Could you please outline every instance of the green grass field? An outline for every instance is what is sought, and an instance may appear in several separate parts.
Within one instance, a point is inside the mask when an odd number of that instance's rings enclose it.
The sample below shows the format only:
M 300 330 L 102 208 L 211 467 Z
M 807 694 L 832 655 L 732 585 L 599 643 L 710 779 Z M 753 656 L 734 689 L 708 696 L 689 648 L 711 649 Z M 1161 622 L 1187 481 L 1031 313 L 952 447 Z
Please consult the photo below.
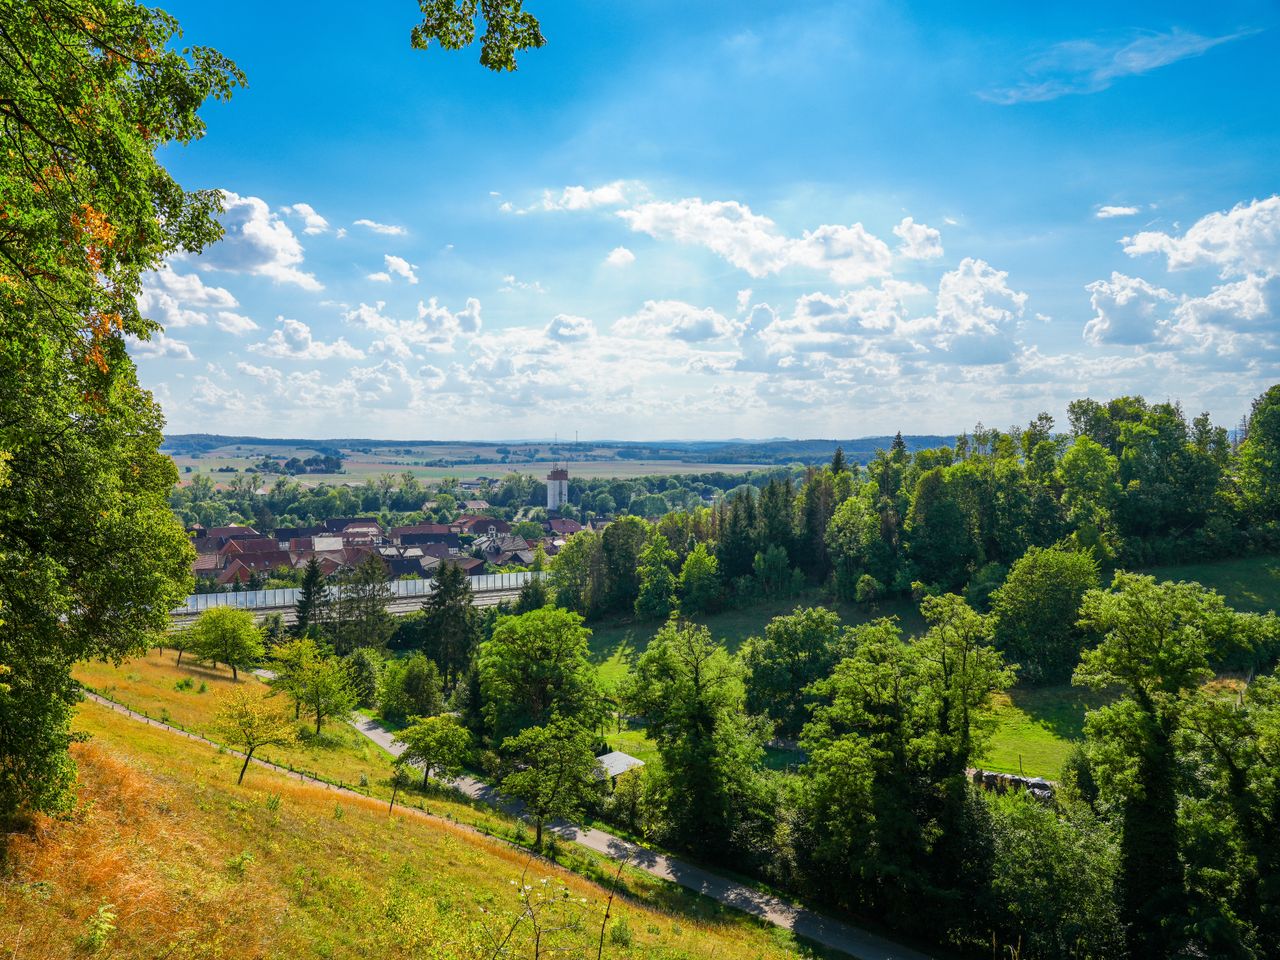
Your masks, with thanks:
M 1239 610 L 1261 612 L 1280 609 L 1280 556 L 1252 556 L 1211 562 L 1152 568 L 1146 571 L 1161 580 L 1176 580 L 1195 581 L 1222 594 L 1230 604 Z

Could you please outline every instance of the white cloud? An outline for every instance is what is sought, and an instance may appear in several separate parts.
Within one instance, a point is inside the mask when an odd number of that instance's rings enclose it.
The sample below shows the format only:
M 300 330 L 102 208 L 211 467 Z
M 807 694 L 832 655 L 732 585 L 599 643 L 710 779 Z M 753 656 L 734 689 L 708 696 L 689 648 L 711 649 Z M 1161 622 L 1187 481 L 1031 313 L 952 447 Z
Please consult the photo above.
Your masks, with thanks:
M 1239 204 L 1228 212 L 1214 212 L 1200 219 L 1180 237 L 1156 231 L 1142 232 L 1125 239 L 1125 252 L 1132 256 L 1154 253 L 1165 255 L 1170 270 L 1206 265 L 1217 267 L 1224 278 L 1254 273 L 1270 276 L 1280 274 L 1280 194 L 1262 200 Z
M 191 361 L 195 358 L 187 343 L 167 336 L 163 332 L 157 331 L 147 340 L 140 340 L 131 336 L 125 336 L 132 353 L 135 357 L 147 359 L 171 359 Z
M 363 303 L 346 314 L 347 320 L 367 328 L 379 336 L 371 348 L 376 353 L 386 353 L 404 360 L 414 356 L 416 350 L 452 350 L 457 337 L 476 334 L 481 328 L 481 306 L 479 301 L 473 298 L 468 299 L 463 309 L 455 313 L 439 305 L 435 297 L 426 302 L 419 301 L 416 319 L 402 320 L 387 316 L 384 312 L 386 305 L 382 300 L 371 306 Z
M 541 294 L 547 293 L 539 281 L 524 281 L 518 280 L 516 276 L 512 274 L 508 274 L 502 278 L 503 286 L 499 288 L 499 292 L 514 292 L 523 290 Z
M 304 203 L 295 203 L 295 204 L 281 208 L 284 213 L 293 215 L 302 219 L 304 224 L 303 234 L 312 235 L 328 232 L 329 222 L 308 204 Z
M 605 258 L 604 263 L 609 266 L 620 267 L 626 266 L 634 262 L 636 258 L 633 252 L 625 246 L 617 246 Z
M 559 314 L 552 319 L 545 329 L 545 333 L 550 339 L 558 341 L 579 341 L 593 338 L 596 334 L 594 323 L 590 319 L 578 316 L 563 314 Z
M 940 231 L 927 225 L 915 222 L 912 217 L 906 217 L 893 229 L 893 233 L 902 241 L 897 250 L 906 258 L 923 260 L 939 258 L 944 255 Z
M 1008 286 L 1008 272 L 997 270 L 981 259 L 965 258 L 954 270 L 944 273 L 939 282 L 935 315 L 903 324 L 904 331 L 922 334 L 935 349 L 944 353 L 951 362 L 966 365 L 982 365 L 1006 362 L 1015 354 L 1014 336 L 1029 295 Z
M 741 324 L 724 316 L 711 308 L 698 308 L 682 301 L 670 300 L 654 301 L 649 299 L 637 313 L 620 319 L 612 326 L 615 334 L 640 338 L 664 337 L 689 342 L 699 342 L 734 338 L 741 331 Z
M 217 326 L 225 332 L 238 336 L 259 329 L 258 324 L 250 318 L 230 311 L 219 311 L 217 315 Z
M 558 195 L 546 190 L 538 207 L 543 210 L 556 210 L 579 211 L 602 206 L 616 206 L 627 202 L 629 192 L 636 186 L 622 179 L 593 188 L 588 188 L 580 185 L 574 186 L 566 186 Z
M 753 213 L 746 205 L 733 201 L 710 201 L 693 198 L 672 202 L 651 202 L 617 213 L 635 230 L 657 238 L 704 246 L 753 277 L 764 277 L 790 266 L 801 266 L 826 272 L 838 283 L 858 283 L 889 273 L 891 258 L 889 247 L 857 223 L 850 226 L 822 225 L 798 238 L 785 237 L 770 218 Z
M 747 310 L 750 305 L 753 292 L 751 288 L 745 288 L 738 291 L 736 297 L 736 302 L 737 312 L 740 314 Z
M 279 283 L 291 283 L 310 291 L 319 291 L 324 287 L 314 276 L 299 269 L 303 261 L 303 248 L 287 224 L 269 208 L 265 201 L 256 197 L 242 197 L 232 192 L 223 190 L 224 211 L 220 218 L 225 230 L 223 238 L 206 249 L 197 260 L 200 267 L 267 277 Z
M 386 254 L 383 259 L 388 273 L 399 276 L 407 280 L 409 284 L 414 285 L 418 284 L 418 278 L 415 272 L 417 266 L 411 264 L 406 260 L 397 256 Z
M 236 298 L 225 288 L 206 285 L 197 274 L 179 274 L 166 264 L 142 276 L 142 288 L 136 299 L 139 312 L 167 327 L 175 328 L 206 325 L 208 320 L 206 309 L 225 309 L 239 306 Z
M 330 343 L 314 340 L 310 326 L 303 322 L 281 316 L 276 318 L 281 327 L 272 332 L 266 341 L 249 345 L 249 350 L 270 357 L 301 360 L 324 360 L 333 358 L 362 359 L 365 354 L 341 337 Z
M 1191 57 L 1198 56 L 1219 45 L 1249 35 L 1247 31 L 1214 38 L 1175 29 L 1167 33 L 1149 33 L 1104 43 L 1091 40 L 1076 40 L 1056 44 L 1025 63 L 1023 78 L 1014 84 L 980 93 L 983 98 L 1002 105 L 1048 101 L 1067 95 L 1096 93 L 1108 89 L 1117 79 L 1140 75 Z
M 1145 280 L 1113 272 L 1109 280 L 1099 280 L 1086 285 L 1094 315 L 1085 325 L 1083 333 L 1085 340 L 1094 345 L 1111 344 L 1134 346 L 1154 343 L 1159 337 L 1159 326 L 1165 319 L 1161 314 L 1162 309 L 1176 299 L 1168 290 L 1156 287 Z
M 1104 219 L 1133 216 L 1140 212 L 1140 208 L 1135 206 L 1122 206 L 1104 205 L 1099 207 L 1095 214 L 1096 218 L 1100 219 Z
M 400 236 L 407 235 L 407 230 L 404 226 L 384 224 L 365 218 L 355 220 L 353 225 L 364 227 L 378 234 Z
M 387 272 L 383 271 L 378 271 L 367 275 L 366 279 L 375 282 L 386 283 L 390 283 L 391 279 L 391 275 Z

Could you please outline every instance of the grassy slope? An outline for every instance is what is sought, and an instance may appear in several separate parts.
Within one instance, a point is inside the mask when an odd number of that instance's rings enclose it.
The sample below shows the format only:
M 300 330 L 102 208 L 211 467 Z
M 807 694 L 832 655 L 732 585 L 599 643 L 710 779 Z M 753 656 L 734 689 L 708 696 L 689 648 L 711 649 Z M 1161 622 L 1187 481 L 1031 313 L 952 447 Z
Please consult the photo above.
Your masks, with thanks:
M 1146 571 L 1161 580 L 1176 580 L 1195 581 L 1222 594 L 1231 605 L 1240 610 L 1258 612 L 1280 609 L 1280 556 L 1255 556 L 1203 563 L 1154 568 Z
M 605 893 L 600 886 L 522 852 L 447 823 L 403 815 L 388 816 L 384 803 L 342 797 L 256 767 L 237 788 L 238 759 L 89 704 L 82 705 L 76 725 L 93 739 L 74 748 L 81 769 L 77 814 L 62 820 L 40 818 L 26 830 L 10 835 L 5 871 L 0 880 L 0 940 L 17 956 L 39 960 L 91 955 L 90 919 L 106 904 L 115 926 L 94 955 L 249 958 L 273 956 L 487 957 L 485 927 L 501 928 L 517 908 L 514 885 L 529 864 L 528 883 L 570 891 L 583 924 L 568 955 L 583 956 L 595 945 Z M 629 898 L 614 905 L 612 926 L 626 926 L 630 947 L 607 936 L 605 957 L 748 957 L 762 960 L 805 955 L 785 934 L 643 875 L 627 873 L 622 880 Z

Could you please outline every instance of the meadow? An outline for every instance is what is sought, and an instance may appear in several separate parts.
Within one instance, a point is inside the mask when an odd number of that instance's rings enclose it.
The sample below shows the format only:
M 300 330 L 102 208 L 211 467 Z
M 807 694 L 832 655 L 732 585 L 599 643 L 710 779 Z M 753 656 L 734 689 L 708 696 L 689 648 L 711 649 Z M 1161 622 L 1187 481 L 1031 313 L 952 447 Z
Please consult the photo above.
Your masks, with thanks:
M 0 941 L 14 957 L 49 960 L 88 956 L 217 957 L 231 959 L 272 956 L 488 958 L 519 912 L 519 883 L 527 884 L 564 955 L 593 955 L 603 925 L 605 957 L 742 957 L 767 960 L 816 955 L 784 932 L 634 870 L 623 870 L 609 920 L 603 921 L 608 890 L 578 874 L 612 879 L 610 863 L 575 851 L 575 872 L 463 827 L 401 809 L 389 816 L 385 802 L 335 793 L 256 767 L 237 788 L 238 758 L 86 702 L 79 710 L 75 726 L 91 738 L 72 747 L 79 770 L 77 808 L 68 818 L 37 817 L 6 837 L 6 873 L 0 885 Z M 511 941 L 512 955 L 527 955 L 526 922 Z

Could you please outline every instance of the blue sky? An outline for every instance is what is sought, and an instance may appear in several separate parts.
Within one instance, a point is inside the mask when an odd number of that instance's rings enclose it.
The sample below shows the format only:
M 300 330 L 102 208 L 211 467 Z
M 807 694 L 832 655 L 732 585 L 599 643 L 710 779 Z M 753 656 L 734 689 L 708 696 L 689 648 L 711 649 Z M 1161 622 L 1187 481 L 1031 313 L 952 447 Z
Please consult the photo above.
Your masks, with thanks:
M 1233 423 L 1280 373 L 1280 18 L 1272 3 L 1072 5 L 1045 11 L 1023 4 L 813 3 L 526 0 L 542 21 L 548 47 L 524 54 L 517 74 L 494 75 L 477 65 L 478 52 L 412 51 L 415 3 L 291 5 L 170 3 L 188 42 L 214 46 L 238 61 L 250 84 L 229 103 L 207 106 L 208 137 L 163 158 L 184 186 L 227 190 L 226 238 L 199 257 L 181 257 L 147 280 L 141 304 L 167 331 L 135 349 L 143 381 L 162 401 L 172 430 L 266 435 L 503 439 L 578 434 L 584 438 L 805 437 L 960 431 L 978 421 L 1003 426 L 1047 410 L 1062 419 L 1070 398 L 1140 393 Z

